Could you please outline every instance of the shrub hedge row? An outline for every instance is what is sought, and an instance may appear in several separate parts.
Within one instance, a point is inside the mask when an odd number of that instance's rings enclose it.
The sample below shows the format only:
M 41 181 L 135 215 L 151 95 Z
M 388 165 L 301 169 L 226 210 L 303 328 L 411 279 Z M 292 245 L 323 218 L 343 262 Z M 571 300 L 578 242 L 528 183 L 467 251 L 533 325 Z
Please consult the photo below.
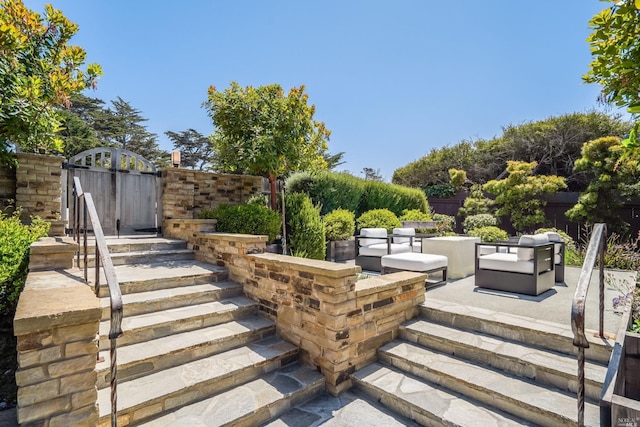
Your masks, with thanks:
M 423 212 L 429 212 L 429 206 L 425 195 L 422 190 L 403 186 L 358 178 L 346 173 L 322 172 L 313 174 L 302 172 L 293 175 L 287 179 L 286 184 L 287 192 L 300 192 L 308 194 L 314 205 L 321 206 L 321 215 L 325 215 L 334 210 L 340 208 L 354 212 L 356 217 L 367 211 L 374 209 L 388 209 L 398 216 L 402 215 L 405 210 L 417 209 Z

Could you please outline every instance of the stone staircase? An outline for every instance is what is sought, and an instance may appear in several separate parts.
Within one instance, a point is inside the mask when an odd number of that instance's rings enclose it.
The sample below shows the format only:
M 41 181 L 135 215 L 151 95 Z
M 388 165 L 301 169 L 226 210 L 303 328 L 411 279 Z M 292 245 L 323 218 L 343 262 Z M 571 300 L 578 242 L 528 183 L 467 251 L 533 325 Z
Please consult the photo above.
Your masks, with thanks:
M 429 299 L 427 294 L 427 301 L 420 307 L 420 317 L 402 325 L 398 339 L 379 349 L 379 361 L 360 370 L 352 375 L 357 392 L 365 393 L 397 412 L 424 425 L 480 425 L 484 426 L 529 425 L 544 425 L 548 426 L 577 425 L 576 386 L 577 358 L 574 353 L 571 329 L 552 323 Z M 588 399 L 585 405 L 585 425 L 599 426 L 599 411 L 597 403 L 611 349 L 595 338 L 587 352 L 585 393 Z
M 324 379 L 321 374 L 297 363 L 298 349 L 275 336 L 275 323 L 258 315 L 258 305 L 243 295 L 241 285 L 228 281 L 226 269 L 195 261 L 185 242 L 172 239 L 121 238 L 108 241 L 123 296 L 124 314 L 123 326 L 124 335 L 118 339 L 117 363 L 118 367 L 118 425 L 162 425 L 189 424 L 193 416 L 204 416 L 219 425 L 258 425 L 276 417 L 290 408 L 324 392 Z M 104 284 L 100 289 L 102 320 L 100 327 L 99 354 L 105 360 L 97 363 L 100 425 L 110 425 L 110 367 L 108 329 L 109 307 L 108 288 Z M 93 255 L 87 263 L 93 265 Z

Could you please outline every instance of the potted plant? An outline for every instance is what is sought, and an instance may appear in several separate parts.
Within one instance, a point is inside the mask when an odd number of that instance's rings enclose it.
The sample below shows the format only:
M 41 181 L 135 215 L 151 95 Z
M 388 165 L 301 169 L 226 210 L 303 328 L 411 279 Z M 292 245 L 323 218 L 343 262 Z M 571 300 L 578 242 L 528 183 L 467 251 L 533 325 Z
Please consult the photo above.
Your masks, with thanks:
M 355 228 L 355 216 L 353 212 L 343 209 L 337 209 L 330 212 L 323 217 L 323 221 L 325 225 L 327 245 L 326 254 L 326 260 L 343 261 L 355 258 L 355 242 L 354 238 Z

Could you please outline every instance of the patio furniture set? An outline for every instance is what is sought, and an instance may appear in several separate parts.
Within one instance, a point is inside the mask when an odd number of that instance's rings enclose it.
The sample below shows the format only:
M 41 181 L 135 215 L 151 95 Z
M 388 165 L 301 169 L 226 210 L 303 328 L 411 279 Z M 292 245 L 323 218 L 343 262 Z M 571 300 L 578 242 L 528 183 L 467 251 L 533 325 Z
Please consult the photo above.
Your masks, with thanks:
M 517 242 L 481 243 L 479 238 L 464 236 L 453 236 L 435 237 L 416 233 L 414 227 L 394 228 L 390 235 L 385 228 L 363 228 L 355 241 L 357 253 L 355 263 L 365 270 L 380 272 L 384 274 L 397 271 L 412 271 L 429 274 L 441 272 L 441 280 L 428 280 L 426 286 L 445 284 L 448 279 L 459 279 L 475 274 L 475 286 L 483 288 L 532 295 L 538 295 L 552 288 L 556 282 L 564 282 L 564 245 L 558 233 L 550 232 L 533 235 L 522 235 Z

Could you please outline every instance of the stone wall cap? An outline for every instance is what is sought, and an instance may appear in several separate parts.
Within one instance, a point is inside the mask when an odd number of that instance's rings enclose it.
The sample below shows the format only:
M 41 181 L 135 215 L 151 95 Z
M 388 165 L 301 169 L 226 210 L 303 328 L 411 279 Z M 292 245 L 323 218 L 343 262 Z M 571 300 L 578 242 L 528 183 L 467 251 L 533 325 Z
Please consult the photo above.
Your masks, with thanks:
M 287 264 L 295 266 L 297 270 L 323 275 L 334 278 L 352 276 L 361 272 L 361 267 L 359 266 L 336 263 L 322 260 L 317 260 L 269 253 L 250 255 L 267 264 L 273 264 L 280 265 Z
M 76 252 L 78 245 L 71 237 L 41 237 L 29 247 L 32 254 L 44 254 L 48 253 L 71 252 Z
M 359 280 L 356 283 L 356 297 L 360 297 L 376 293 L 382 291 L 399 287 L 408 284 L 415 283 L 418 279 L 423 285 L 427 278 L 426 274 L 407 271 L 393 273 L 382 275 L 372 276 L 368 278 Z
M 226 241 L 237 241 L 245 243 L 250 242 L 248 243 L 257 242 L 255 243 L 265 242 L 268 240 L 268 236 L 264 235 L 238 234 L 233 233 L 211 232 L 204 232 L 199 234 L 204 237 L 210 237 L 215 238 Z
M 171 219 L 165 219 L 164 221 L 171 224 L 176 223 L 198 224 L 215 224 L 217 223 L 217 219 L 190 219 L 188 218 L 184 219 L 175 218 Z
M 14 320 L 14 335 L 18 336 L 51 329 L 52 327 L 74 325 L 100 321 L 101 309 L 99 300 L 87 285 L 79 285 L 72 280 L 66 287 L 46 287 L 26 289 L 22 292 L 18 303 Z

